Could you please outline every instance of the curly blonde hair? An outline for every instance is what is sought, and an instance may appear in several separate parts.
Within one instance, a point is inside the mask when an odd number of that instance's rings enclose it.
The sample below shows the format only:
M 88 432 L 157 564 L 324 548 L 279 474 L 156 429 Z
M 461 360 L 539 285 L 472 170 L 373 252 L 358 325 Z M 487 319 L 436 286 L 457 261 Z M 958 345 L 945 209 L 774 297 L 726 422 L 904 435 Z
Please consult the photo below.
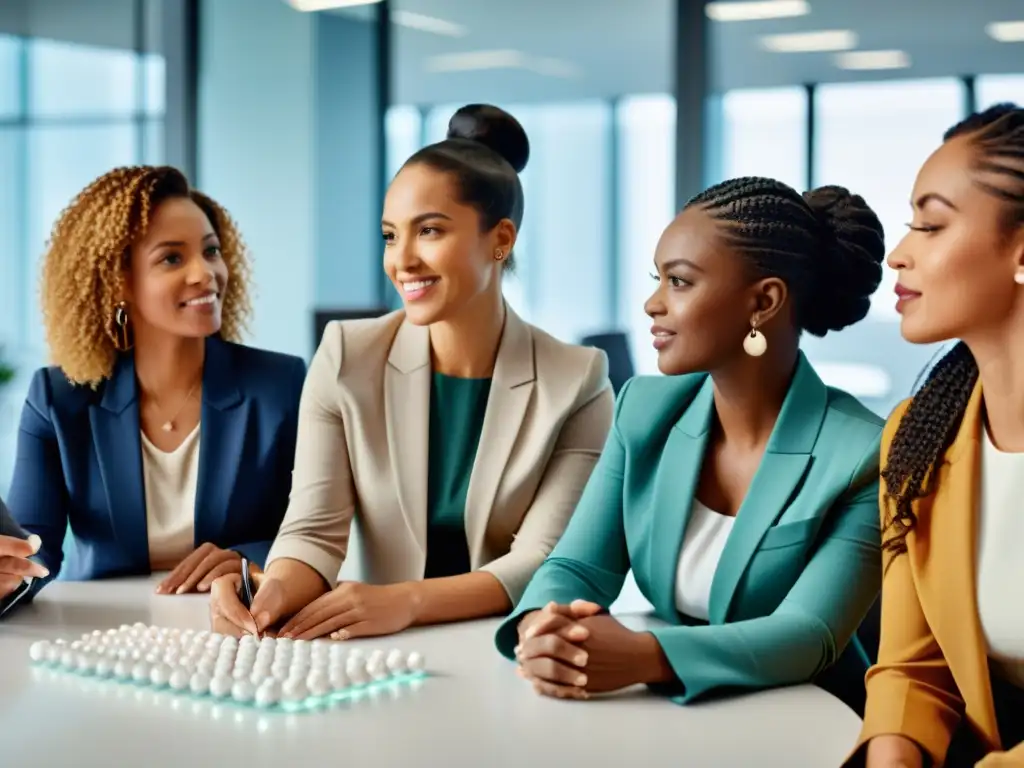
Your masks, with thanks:
M 116 343 L 117 333 L 113 319 L 115 307 L 123 298 L 131 245 L 146 234 L 153 210 L 163 201 L 172 198 L 191 198 L 206 214 L 219 239 L 230 278 L 223 299 L 222 326 L 218 336 L 231 341 L 238 341 L 250 318 L 250 267 L 247 251 L 233 219 L 219 204 L 191 187 L 183 174 L 172 167 L 137 166 L 116 168 L 93 181 L 74 198 L 55 223 L 43 262 L 41 288 L 43 317 L 51 359 L 72 383 L 95 387 L 111 376 L 119 353 Z

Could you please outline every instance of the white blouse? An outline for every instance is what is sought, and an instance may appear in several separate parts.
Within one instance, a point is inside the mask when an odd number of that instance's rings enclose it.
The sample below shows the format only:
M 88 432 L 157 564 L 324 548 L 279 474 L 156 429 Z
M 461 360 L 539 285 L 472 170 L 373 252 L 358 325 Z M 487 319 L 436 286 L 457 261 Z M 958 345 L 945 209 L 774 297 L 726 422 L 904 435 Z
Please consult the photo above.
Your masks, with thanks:
M 712 510 L 694 498 L 678 561 L 675 585 L 675 604 L 678 611 L 686 616 L 707 621 L 709 617 L 709 601 L 712 582 L 735 519 Z
M 993 444 L 987 430 L 983 428 L 981 497 L 978 530 L 978 547 L 977 598 L 980 620 L 992 668 L 998 674 L 1019 687 L 1024 687 L 1024 604 L 1020 599 L 1020 590 L 1024 582 L 1024 558 L 1020 555 L 1024 542 L 1024 453 L 1009 453 L 1001 451 Z
M 151 443 L 143 432 L 141 436 L 147 525 L 150 565 L 154 571 L 171 570 L 194 550 L 194 521 L 200 439 L 200 426 L 198 425 L 173 452 L 164 452 Z

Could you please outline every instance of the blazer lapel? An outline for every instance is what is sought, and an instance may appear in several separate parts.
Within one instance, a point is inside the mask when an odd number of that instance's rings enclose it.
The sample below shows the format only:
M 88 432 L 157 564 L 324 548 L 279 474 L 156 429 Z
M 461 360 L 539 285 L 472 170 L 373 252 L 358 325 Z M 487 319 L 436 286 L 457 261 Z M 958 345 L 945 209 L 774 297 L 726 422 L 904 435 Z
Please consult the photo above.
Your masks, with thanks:
M 675 606 L 675 582 L 679 556 L 706 450 L 714 405 L 712 379 L 708 376 L 680 419 L 671 429 L 656 472 L 655 487 L 651 503 L 652 528 L 650 538 L 649 560 L 647 565 L 652 593 L 652 603 L 658 615 L 667 621 L 678 621 L 678 612 Z
M 422 552 L 426 554 L 430 394 L 431 390 L 431 368 L 429 331 L 427 327 L 416 326 L 406 321 L 400 326 L 392 344 L 384 377 L 386 433 L 390 460 L 399 504 L 407 526 Z
M 827 409 L 828 396 L 827 389 L 801 351 L 793 378 L 764 454 L 740 507 L 713 580 L 710 594 L 709 619 L 712 624 L 724 623 L 741 579 L 767 530 L 776 522 L 802 480 L 810 464 L 811 453 Z
M 149 571 L 148 542 L 139 417 L 137 404 L 134 359 L 130 354 L 119 358 L 111 378 L 106 382 L 100 403 L 89 407 L 89 415 L 92 437 L 113 531 L 123 550 L 138 571 Z
M 506 305 L 506 318 L 498 351 L 483 425 L 467 493 L 465 519 L 467 540 L 472 564 L 478 563 L 485 533 L 498 489 L 520 430 L 533 389 L 535 377 L 532 335 L 528 326 Z
M 243 454 L 249 409 L 236 384 L 237 372 L 231 369 L 230 347 L 217 337 L 210 337 L 207 341 L 204 361 L 199 462 L 194 517 L 194 537 L 196 546 L 205 542 L 219 540 L 227 522 L 228 514 Z
M 965 701 L 972 706 L 971 715 L 982 729 L 993 748 L 999 748 L 999 735 L 991 689 L 986 646 L 981 628 L 977 602 L 977 535 L 981 472 L 980 438 L 983 427 L 982 390 L 978 382 L 967 407 L 958 434 L 946 455 L 948 463 L 941 469 L 937 492 L 929 511 L 919 518 L 918 525 L 928 529 L 908 538 L 908 551 L 921 595 L 922 608 Z

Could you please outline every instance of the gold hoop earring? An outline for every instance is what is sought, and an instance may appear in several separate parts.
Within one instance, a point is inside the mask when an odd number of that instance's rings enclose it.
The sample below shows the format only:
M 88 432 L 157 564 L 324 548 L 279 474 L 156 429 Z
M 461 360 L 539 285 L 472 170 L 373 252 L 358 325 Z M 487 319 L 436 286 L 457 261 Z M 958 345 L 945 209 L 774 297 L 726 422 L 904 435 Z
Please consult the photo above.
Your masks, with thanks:
M 120 301 L 115 305 L 113 316 L 114 333 L 113 335 L 115 347 L 118 351 L 123 352 L 130 350 L 133 344 L 129 318 L 126 302 Z

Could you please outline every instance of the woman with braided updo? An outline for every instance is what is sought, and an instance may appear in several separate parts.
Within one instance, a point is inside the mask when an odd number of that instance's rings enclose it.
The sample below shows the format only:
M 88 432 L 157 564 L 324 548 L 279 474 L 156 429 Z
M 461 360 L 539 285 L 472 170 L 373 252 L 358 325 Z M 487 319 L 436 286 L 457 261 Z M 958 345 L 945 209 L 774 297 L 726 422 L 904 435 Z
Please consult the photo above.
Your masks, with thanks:
M 879 661 L 867 675 L 867 712 L 859 746 L 850 762 L 874 767 L 935 765 L 960 766 L 1024 766 L 1024 607 L 1019 594 L 1024 581 L 1024 409 L 1024 357 L 1019 339 L 1024 328 L 1024 109 L 1005 103 L 971 116 L 952 128 L 918 174 L 912 197 L 913 215 L 910 230 L 888 259 L 899 274 L 897 293 L 903 337 L 916 344 L 960 339 L 933 369 L 915 396 L 898 406 L 887 422 L 882 443 L 881 502 L 884 566 Z
M 684 704 L 716 691 L 757 689 L 816 680 L 856 708 L 868 662 L 853 635 L 879 590 L 878 445 L 882 422 L 847 393 L 825 386 L 798 348 L 802 330 L 820 336 L 862 320 L 880 280 L 884 253 L 882 225 L 862 199 L 837 186 L 800 194 L 780 182 L 761 178 L 741 178 L 714 186 L 692 200 L 663 234 L 655 254 L 656 290 L 646 304 L 662 377 L 632 379 L 620 392 L 610 438 L 566 532 L 496 636 L 498 645 L 541 694 L 578 698 L 639 683 L 652 684 Z M 669 626 L 647 632 L 632 632 L 607 613 L 631 568 L 639 588 Z
M 261 564 L 284 514 L 289 497 L 304 361 L 237 344 L 249 311 L 249 266 L 240 235 L 224 208 L 191 187 L 183 175 L 170 167 L 117 168 L 92 182 L 71 203 L 56 222 L 44 261 L 42 283 L 43 320 L 54 366 L 35 372 L 22 415 L 9 506 L 21 529 L 42 539 L 38 558 L 50 573 L 34 583 L 35 591 L 59 573 L 71 580 L 171 571 L 157 589 L 165 594 L 207 589 L 214 578 L 239 569 L 242 556 Z M 62 547 L 69 523 L 75 546 L 65 565 Z

